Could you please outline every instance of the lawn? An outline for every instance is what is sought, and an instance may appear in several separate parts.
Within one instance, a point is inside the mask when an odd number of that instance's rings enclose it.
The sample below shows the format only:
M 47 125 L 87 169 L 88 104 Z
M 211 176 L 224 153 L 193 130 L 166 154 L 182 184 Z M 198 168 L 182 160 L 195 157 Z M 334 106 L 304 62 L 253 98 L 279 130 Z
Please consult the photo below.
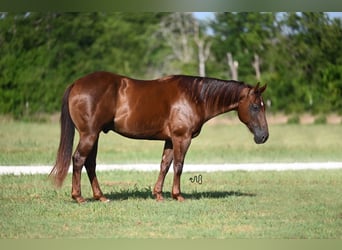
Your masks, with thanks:
M 218 124 L 208 124 L 204 126 L 200 135 L 193 140 L 186 158 L 186 163 L 242 163 L 265 162 L 287 162 L 342 161 L 341 146 L 342 125 L 270 125 L 270 138 L 265 144 L 255 145 L 252 135 L 243 124 L 226 125 L 218 122 Z M 59 141 L 59 123 L 38 123 L 8 122 L 0 121 L 0 165 L 53 165 Z M 121 163 L 159 163 L 164 142 L 158 141 L 145 141 L 128 139 L 111 132 L 107 134 L 101 134 L 99 145 L 98 163 L 106 164 Z M 77 144 L 77 135 L 74 143 Z
M 202 173 L 203 179 L 202 184 L 190 183 L 189 178 L 200 173 L 184 173 L 182 181 L 184 195 L 187 200 L 182 203 L 168 198 L 163 202 L 156 202 L 151 195 L 151 189 L 157 177 L 157 172 L 113 171 L 99 173 L 99 178 L 104 192 L 112 201 L 105 204 L 92 200 L 90 187 L 87 180 L 83 178 L 83 187 L 84 195 L 88 200 L 87 204 L 78 205 L 70 199 L 70 175 L 62 189 L 56 190 L 50 185 L 45 175 L 28 175 L 20 176 L 6 175 L 0 176 L 0 222 L 0 239 L 45 238 L 156 238 L 179 239 L 224 239 L 235 238 L 300 239 L 327 238 L 342 239 L 342 170 L 327 170 L 323 171 L 304 170 L 306 171 L 258 172 L 246 172 L 242 171 L 226 172 Z M 171 182 L 172 176 L 168 175 L 165 185 L 165 197 L 170 197 Z
M 89 200 L 86 204 L 78 205 L 70 199 L 71 179 L 69 174 L 62 189 L 55 190 L 45 175 L 0 175 L 0 239 L 47 238 L 139 238 L 195 239 L 264 238 L 278 239 L 299 238 L 342 238 L 342 170 L 263 171 L 249 172 L 242 171 L 222 172 L 187 172 L 185 164 L 182 180 L 182 188 L 186 201 L 182 203 L 174 201 L 170 198 L 161 203 L 156 202 L 150 194 L 157 177 L 158 172 L 117 171 L 99 172 L 98 175 L 103 191 L 112 201 L 106 204 L 91 200 L 91 190 L 87 178 L 83 174 L 82 185 L 83 196 Z M 199 138 L 194 139 L 186 159 L 186 163 L 224 163 L 342 161 L 342 125 L 270 125 L 270 137 L 268 143 L 261 145 L 254 144 L 252 136 L 242 124 L 228 125 L 220 123 L 205 125 Z M 7 121 L 0 121 L 0 165 L 53 165 L 59 140 L 59 125 L 51 123 L 30 123 Z M 101 134 L 98 159 L 98 163 L 159 163 L 163 142 L 130 140 L 113 133 Z M 165 182 L 164 197 L 170 197 L 172 175 L 169 173 Z M 202 174 L 202 184 L 190 182 L 190 178 Z

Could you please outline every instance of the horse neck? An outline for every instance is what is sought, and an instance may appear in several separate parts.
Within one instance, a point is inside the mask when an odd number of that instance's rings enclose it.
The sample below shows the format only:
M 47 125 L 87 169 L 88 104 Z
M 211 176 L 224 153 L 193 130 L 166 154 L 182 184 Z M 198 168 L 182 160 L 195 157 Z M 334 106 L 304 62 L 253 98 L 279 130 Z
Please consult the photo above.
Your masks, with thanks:
M 205 112 L 205 116 L 206 116 L 205 120 L 208 120 L 220 114 L 228 112 L 232 110 L 236 110 L 238 108 L 241 92 L 247 86 L 244 84 L 239 82 L 233 81 L 222 81 L 210 79 L 210 82 L 204 83 L 201 91 L 204 96 L 203 100 L 204 100 L 203 104 Z

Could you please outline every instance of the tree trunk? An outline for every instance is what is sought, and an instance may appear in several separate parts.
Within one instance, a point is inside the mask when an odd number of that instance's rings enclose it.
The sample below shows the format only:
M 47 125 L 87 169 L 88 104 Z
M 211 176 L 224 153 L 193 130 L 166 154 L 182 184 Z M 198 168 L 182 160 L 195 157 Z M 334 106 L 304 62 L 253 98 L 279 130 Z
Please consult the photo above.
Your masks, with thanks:
M 238 62 L 233 60 L 232 54 L 229 51 L 227 54 L 228 63 L 230 70 L 232 80 L 236 80 L 237 82 L 238 78 Z
M 200 37 L 199 30 L 199 25 L 197 21 L 195 21 L 194 24 L 194 40 L 197 46 L 198 50 L 198 65 L 199 75 L 203 77 L 206 75 L 205 66 L 205 64 L 210 54 L 210 49 L 211 43 L 208 41 L 206 41 L 206 37 Z
M 255 53 L 254 56 L 254 62 L 253 60 L 252 65 L 255 71 L 256 78 L 259 82 L 261 77 L 260 69 L 261 61 L 258 55 L 258 54 Z
M 193 55 L 193 50 L 191 46 L 190 38 L 193 33 L 193 18 L 190 14 L 186 13 L 175 12 L 171 14 L 162 20 L 160 26 L 160 31 L 162 35 L 167 43 L 172 49 L 175 56 L 181 63 L 185 64 L 191 62 Z

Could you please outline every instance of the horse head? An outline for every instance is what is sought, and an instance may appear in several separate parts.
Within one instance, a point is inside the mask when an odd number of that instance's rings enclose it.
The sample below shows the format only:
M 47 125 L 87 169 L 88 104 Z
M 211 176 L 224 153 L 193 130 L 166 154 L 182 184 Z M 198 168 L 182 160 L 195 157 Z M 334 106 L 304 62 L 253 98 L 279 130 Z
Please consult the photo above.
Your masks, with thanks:
M 266 142 L 269 136 L 268 127 L 266 118 L 265 113 L 265 105 L 263 99 L 261 95 L 265 90 L 267 86 L 266 84 L 260 88 L 260 83 L 256 83 L 258 84 L 254 87 L 249 87 L 243 90 L 240 96 L 239 104 L 237 109 L 239 118 L 249 129 L 253 134 L 255 143 L 260 144 Z

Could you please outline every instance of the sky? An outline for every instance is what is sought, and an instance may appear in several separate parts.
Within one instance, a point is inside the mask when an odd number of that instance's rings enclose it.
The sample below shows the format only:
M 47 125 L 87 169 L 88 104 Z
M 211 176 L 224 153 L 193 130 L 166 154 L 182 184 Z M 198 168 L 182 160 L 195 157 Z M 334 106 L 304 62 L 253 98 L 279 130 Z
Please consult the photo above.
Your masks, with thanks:
M 208 19 L 212 19 L 214 16 L 214 12 L 194 12 L 194 16 L 197 18 L 202 20 L 203 18 L 203 20 Z
M 330 17 L 333 18 L 338 18 L 342 19 L 342 12 L 327 12 Z
M 194 14 L 196 18 L 205 20 L 206 19 L 212 19 L 214 16 L 214 12 L 194 12 Z M 338 18 L 342 19 L 342 12 L 327 12 L 330 18 Z

